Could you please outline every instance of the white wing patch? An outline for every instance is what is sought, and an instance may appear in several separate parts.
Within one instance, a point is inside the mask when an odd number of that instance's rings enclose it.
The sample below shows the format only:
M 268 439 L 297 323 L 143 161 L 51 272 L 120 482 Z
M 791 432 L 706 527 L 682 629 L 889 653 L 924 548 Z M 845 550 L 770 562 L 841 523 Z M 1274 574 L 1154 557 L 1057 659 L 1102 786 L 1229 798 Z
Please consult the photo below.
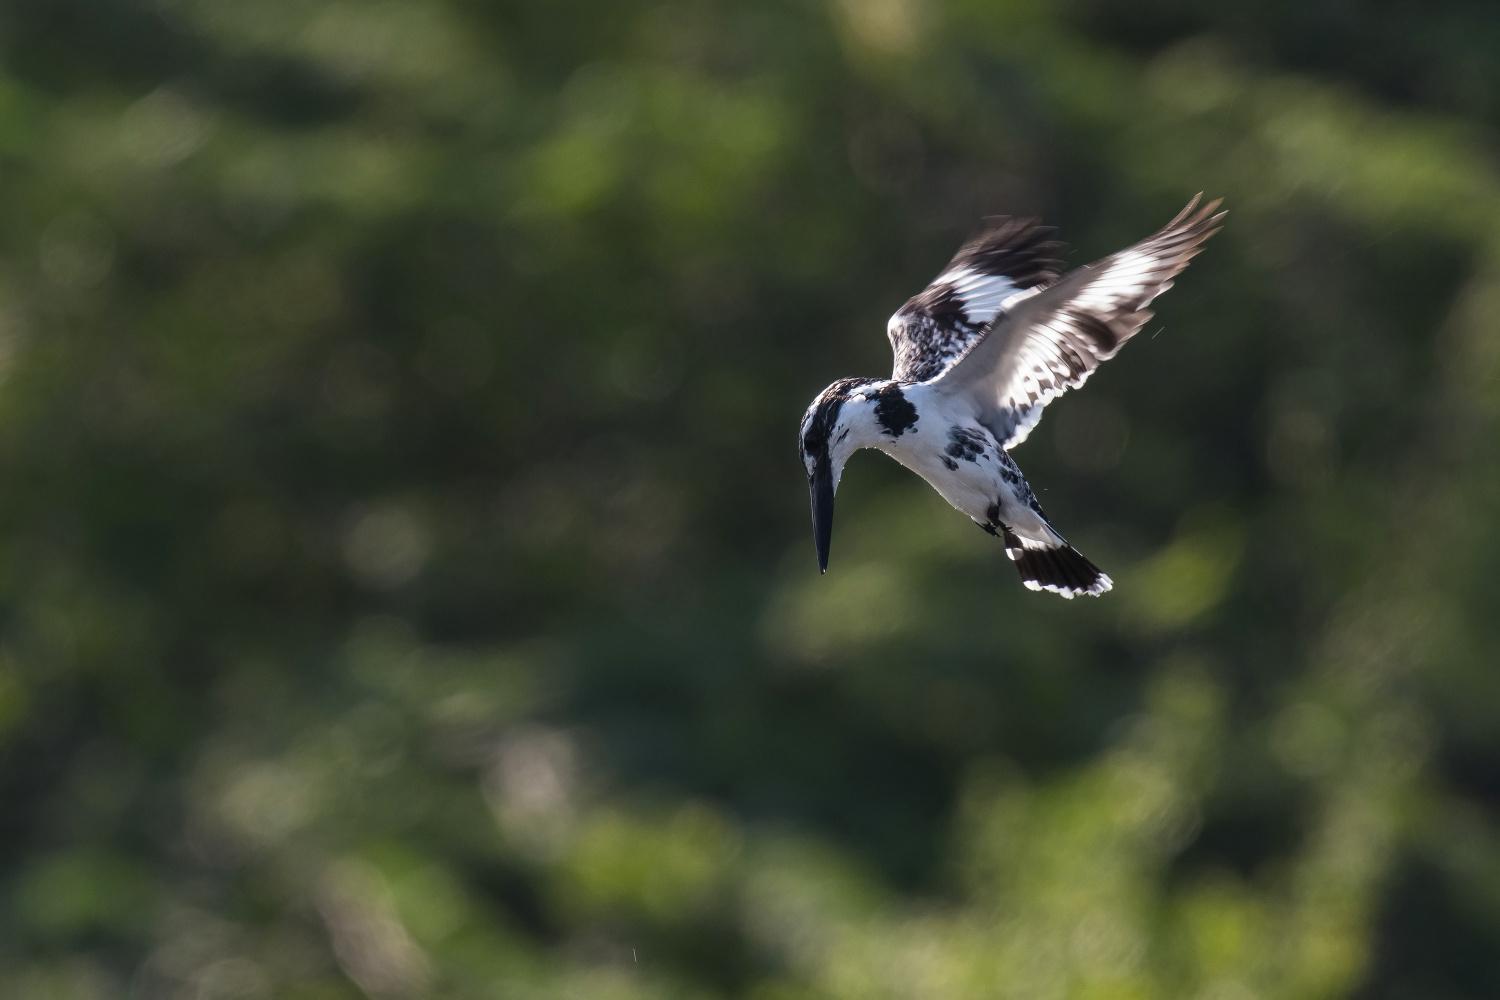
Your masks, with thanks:
M 1098 275 L 1073 299 L 1073 306 L 1081 310 L 1102 313 L 1115 312 L 1133 300 L 1140 300 L 1149 288 L 1150 299 L 1159 296 L 1172 287 L 1171 279 L 1156 280 L 1164 269 L 1163 261 L 1130 248 L 1108 259 L 1098 266 Z M 1148 298 L 1138 305 L 1146 305 Z
M 941 274 L 935 283 L 947 283 L 961 300 L 969 324 L 983 327 L 992 322 L 1010 298 L 1019 290 L 1016 284 L 1007 276 L 984 274 L 969 267 Z

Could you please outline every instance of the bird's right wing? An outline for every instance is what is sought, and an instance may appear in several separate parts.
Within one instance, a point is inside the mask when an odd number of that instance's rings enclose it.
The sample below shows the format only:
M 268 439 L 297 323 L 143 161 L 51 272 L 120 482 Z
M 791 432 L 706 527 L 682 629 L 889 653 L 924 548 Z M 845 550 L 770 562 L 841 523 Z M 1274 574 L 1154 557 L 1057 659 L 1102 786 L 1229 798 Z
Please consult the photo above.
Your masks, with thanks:
M 1157 234 L 1093 264 L 1081 267 L 1029 297 L 1016 301 L 932 383 L 944 392 L 972 394 L 978 402 L 982 421 L 1007 449 L 1023 441 L 1038 421 L 1046 404 L 1067 390 L 1081 385 L 1102 362 L 1112 357 L 1150 318 L 1149 303 L 1167 289 L 1216 228 L 1224 213 L 1215 214 L 1219 200 L 1199 209 L 1197 197 Z
M 990 217 L 984 229 L 965 243 L 940 275 L 919 294 L 906 302 L 890 319 L 887 332 L 894 354 L 894 378 L 903 381 L 925 381 L 937 375 L 964 354 L 1014 297 L 1051 283 L 1060 271 L 1062 244 L 1049 240 L 1052 230 L 1037 225 L 1036 220 Z

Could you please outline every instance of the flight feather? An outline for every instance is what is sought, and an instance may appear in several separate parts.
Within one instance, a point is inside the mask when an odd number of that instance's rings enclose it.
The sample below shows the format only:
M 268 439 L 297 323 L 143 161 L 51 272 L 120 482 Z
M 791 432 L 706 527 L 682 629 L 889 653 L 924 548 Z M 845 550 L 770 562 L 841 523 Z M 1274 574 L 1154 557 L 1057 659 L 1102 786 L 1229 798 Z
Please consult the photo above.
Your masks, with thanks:
M 980 335 L 968 341 L 964 353 L 932 378 L 945 391 L 975 393 L 984 413 L 983 421 L 1007 449 L 1021 443 L 1036 424 L 1046 404 L 1067 390 L 1079 386 L 1145 325 L 1152 315 L 1147 306 L 1172 285 L 1172 280 L 1215 232 L 1224 213 L 1216 213 L 1219 200 L 1199 208 L 1196 196 L 1180 214 L 1154 235 L 1097 262 L 1075 270 L 1026 297 L 1012 300 Z
M 925 381 L 940 373 L 969 348 L 1015 296 L 1053 283 L 1060 272 L 1062 244 L 1050 239 L 1052 230 L 1030 219 L 991 216 L 982 230 L 961 247 L 940 275 L 920 293 L 907 301 L 890 319 L 887 330 L 894 354 L 893 378 L 903 381 Z

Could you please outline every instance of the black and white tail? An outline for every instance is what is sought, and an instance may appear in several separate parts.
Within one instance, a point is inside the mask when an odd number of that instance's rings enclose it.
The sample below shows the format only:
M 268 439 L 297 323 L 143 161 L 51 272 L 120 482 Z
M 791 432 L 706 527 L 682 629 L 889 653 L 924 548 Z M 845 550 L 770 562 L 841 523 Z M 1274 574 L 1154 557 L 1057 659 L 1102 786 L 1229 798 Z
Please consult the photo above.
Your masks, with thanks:
M 1025 586 L 1031 590 L 1052 592 L 1069 599 L 1081 594 L 1099 596 L 1112 588 L 1112 580 L 1080 553 L 1059 536 L 1045 542 L 1022 538 L 1008 530 L 1004 536 L 1007 556 L 1015 563 Z

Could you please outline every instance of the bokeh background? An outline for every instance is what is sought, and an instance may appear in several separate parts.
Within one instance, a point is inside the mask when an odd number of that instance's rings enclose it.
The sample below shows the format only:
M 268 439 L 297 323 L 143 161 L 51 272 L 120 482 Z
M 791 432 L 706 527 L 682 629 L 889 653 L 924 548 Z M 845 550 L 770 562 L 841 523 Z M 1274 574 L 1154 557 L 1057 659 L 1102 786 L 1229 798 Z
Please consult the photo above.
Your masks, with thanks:
M 576 0 L 8 0 L 0 19 L 0 992 L 18 1000 L 549 998 L 794 1000 L 1488 998 L 1500 992 L 1500 14 L 1485 2 L 1215 3 L 1198 0 L 690 0 L 662 5 Z M 1123 355 L 1054 407 L 1017 456 L 1060 528 L 1118 581 L 1105 599 L 1068 602 L 1023 590 L 999 546 L 888 459 L 862 452 L 845 475 L 829 576 L 817 577 L 795 428 L 807 400 L 834 377 L 887 373 L 886 316 L 930 279 L 984 213 L 1043 215 L 1086 263 L 1154 231 L 1199 189 L 1225 198 L 1232 215 Z

